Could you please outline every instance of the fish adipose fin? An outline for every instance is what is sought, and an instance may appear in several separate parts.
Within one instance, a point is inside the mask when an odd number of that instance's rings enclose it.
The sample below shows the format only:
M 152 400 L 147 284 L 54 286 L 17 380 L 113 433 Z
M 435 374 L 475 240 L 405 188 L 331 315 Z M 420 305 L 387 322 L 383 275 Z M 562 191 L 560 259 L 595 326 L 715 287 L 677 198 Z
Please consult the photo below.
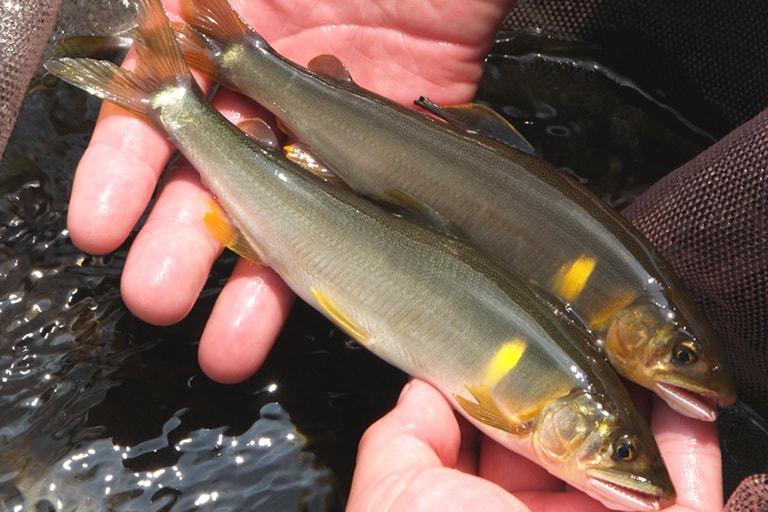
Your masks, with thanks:
M 308 63 L 307 67 L 312 71 L 327 78 L 342 82 L 354 83 L 350 73 L 341 60 L 334 56 L 329 54 L 323 54 L 315 57 Z
M 245 118 L 237 123 L 237 127 L 247 135 L 258 142 L 261 145 L 267 148 L 274 150 L 280 149 L 280 144 L 274 131 L 262 118 Z
M 523 423 L 516 421 L 503 411 L 498 404 L 491 391 L 487 386 L 481 385 L 479 386 L 467 386 L 467 389 L 476 401 L 476 403 L 455 393 L 453 397 L 461 408 L 471 417 L 484 424 L 518 436 L 528 435 L 530 427 L 527 423 Z
M 236 228 L 230 221 L 226 214 L 214 199 L 209 200 L 209 210 L 203 215 L 203 222 L 206 228 L 221 244 L 247 260 L 257 263 L 261 263 L 261 257 L 253 246 L 246 240 L 241 231 Z
M 475 103 L 457 106 L 440 106 L 425 97 L 421 97 L 413 103 L 421 107 L 436 116 L 446 121 L 455 127 L 473 135 L 477 135 L 500 142 L 520 151 L 530 154 L 535 154 L 535 149 L 510 123 L 495 111 L 486 106 Z
M 63 80 L 94 95 L 123 107 L 146 118 L 152 107 L 152 96 L 164 85 L 183 80 L 194 82 L 179 50 L 163 7 L 158 0 L 140 0 L 138 12 L 138 28 L 133 31 L 139 58 L 139 63 L 134 71 L 125 70 L 110 62 L 85 59 L 62 58 L 53 60 L 45 64 L 46 69 Z

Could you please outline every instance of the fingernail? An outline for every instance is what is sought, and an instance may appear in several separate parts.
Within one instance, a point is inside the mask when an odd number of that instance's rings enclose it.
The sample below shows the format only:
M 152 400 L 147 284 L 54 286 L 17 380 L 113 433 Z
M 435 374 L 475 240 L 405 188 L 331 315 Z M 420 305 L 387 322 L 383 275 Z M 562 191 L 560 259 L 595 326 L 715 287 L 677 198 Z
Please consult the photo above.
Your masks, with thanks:
M 404 398 L 412 386 L 412 382 L 409 380 L 402 389 L 398 399 L 398 403 L 400 403 Z

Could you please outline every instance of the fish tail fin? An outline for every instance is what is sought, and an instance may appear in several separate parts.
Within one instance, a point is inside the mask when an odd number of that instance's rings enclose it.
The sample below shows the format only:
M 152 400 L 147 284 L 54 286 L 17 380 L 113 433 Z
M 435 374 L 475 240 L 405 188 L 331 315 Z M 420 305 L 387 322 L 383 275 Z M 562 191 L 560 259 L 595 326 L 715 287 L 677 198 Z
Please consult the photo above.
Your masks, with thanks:
M 136 40 L 139 61 L 135 70 L 131 71 L 121 68 L 110 62 L 90 59 L 58 58 L 45 64 L 46 69 L 63 80 L 90 93 L 123 107 L 146 118 L 152 109 L 152 95 L 164 85 L 182 79 L 194 80 L 176 43 L 174 34 L 160 0 L 138 0 L 138 26 L 133 33 Z
M 171 23 L 175 32 L 177 41 L 186 61 L 189 66 L 218 81 L 220 67 L 217 65 L 216 56 L 220 49 L 215 41 L 208 39 L 199 32 L 186 23 L 178 22 Z
M 214 40 L 223 43 L 235 37 L 247 34 L 251 37 L 261 38 L 255 32 L 237 13 L 226 0 L 182 0 L 182 13 L 187 22 L 197 31 Z

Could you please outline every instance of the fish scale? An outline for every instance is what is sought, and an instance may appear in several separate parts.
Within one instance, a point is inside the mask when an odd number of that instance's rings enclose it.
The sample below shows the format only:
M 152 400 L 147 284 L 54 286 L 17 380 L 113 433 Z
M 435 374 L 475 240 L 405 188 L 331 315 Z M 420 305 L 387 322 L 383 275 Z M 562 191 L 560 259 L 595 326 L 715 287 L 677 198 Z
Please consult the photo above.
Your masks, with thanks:
M 601 354 L 584 339 L 585 334 L 534 293 L 525 282 L 493 258 L 454 237 L 394 215 L 347 190 L 332 185 L 303 170 L 279 152 L 250 138 L 212 108 L 186 69 L 159 0 L 140 0 L 138 39 L 139 64 L 134 72 L 122 70 L 110 62 L 61 58 L 47 64 L 48 70 L 69 82 L 135 111 L 167 135 L 194 166 L 229 218 L 212 211 L 205 222 L 214 232 L 231 233 L 226 223 L 231 222 L 254 252 L 278 273 L 294 291 L 381 358 L 436 386 L 472 423 L 499 443 L 536 461 L 552 473 L 614 508 L 654 510 L 674 502 L 675 492 L 649 428 L 636 411 L 620 381 Z
M 423 97 L 416 102 L 437 117 L 412 110 L 357 86 L 341 62 L 327 55 L 313 59 L 308 70 L 280 56 L 232 10 L 225 0 L 183 0 L 181 9 L 192 28 L 177 25 L 183 50 L 190 63 L 226 86 L 236 89 L 263 105 L 324 164 L 351 188 L 367 196 L 418 212 L 413 217 L 424 218 L 494 255 L 527 280 L 540 294 L 570 312 L 623 376 L 661 395 L 677 412 L 705 421 L 715 421 L 719 407 L 735 402 L 735 387 L 725 353 L 716 334 L 657 251 L 623 218 L 579 184 L 536 157 L 477 133 L 489 133 L 495 139 L 512 140 L 516 147 L 525 147 L 509 125 L 486 107 L 439 107 Z M 649 323 L 658 326 L 654 332 L 644 329 Z

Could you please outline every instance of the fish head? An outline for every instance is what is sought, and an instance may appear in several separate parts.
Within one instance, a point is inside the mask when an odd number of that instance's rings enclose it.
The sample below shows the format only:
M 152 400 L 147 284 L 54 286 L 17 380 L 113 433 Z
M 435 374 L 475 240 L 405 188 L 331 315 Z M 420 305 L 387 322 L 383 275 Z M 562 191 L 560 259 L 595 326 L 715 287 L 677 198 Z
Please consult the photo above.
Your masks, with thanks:
M 533 448 L 540 463 L 610 508 L 622 510 L 658 510 L 675 503 L 675 491 L 655 441 L 648 427 L 633 408 L 612 410 L 607 401 L 600 399 L 600 395 L 582 390 L 577 390 L 547 405 L 538 420 L 533 436 Z
M 727 363 L 727 357 L 716 335 L 706 321 L 697 312 L 668 306 L 666 302 L 646 301 L 636 302 L 616 313 L 606 329 L 603 344 L 614 368 L 625 377 L 653 391 L 666 401 L 673 409 L 684 415 L 705 421 L 714 421 L 718 413 L 718 407 L 731 405 L 736 399 L 735 385 Z

